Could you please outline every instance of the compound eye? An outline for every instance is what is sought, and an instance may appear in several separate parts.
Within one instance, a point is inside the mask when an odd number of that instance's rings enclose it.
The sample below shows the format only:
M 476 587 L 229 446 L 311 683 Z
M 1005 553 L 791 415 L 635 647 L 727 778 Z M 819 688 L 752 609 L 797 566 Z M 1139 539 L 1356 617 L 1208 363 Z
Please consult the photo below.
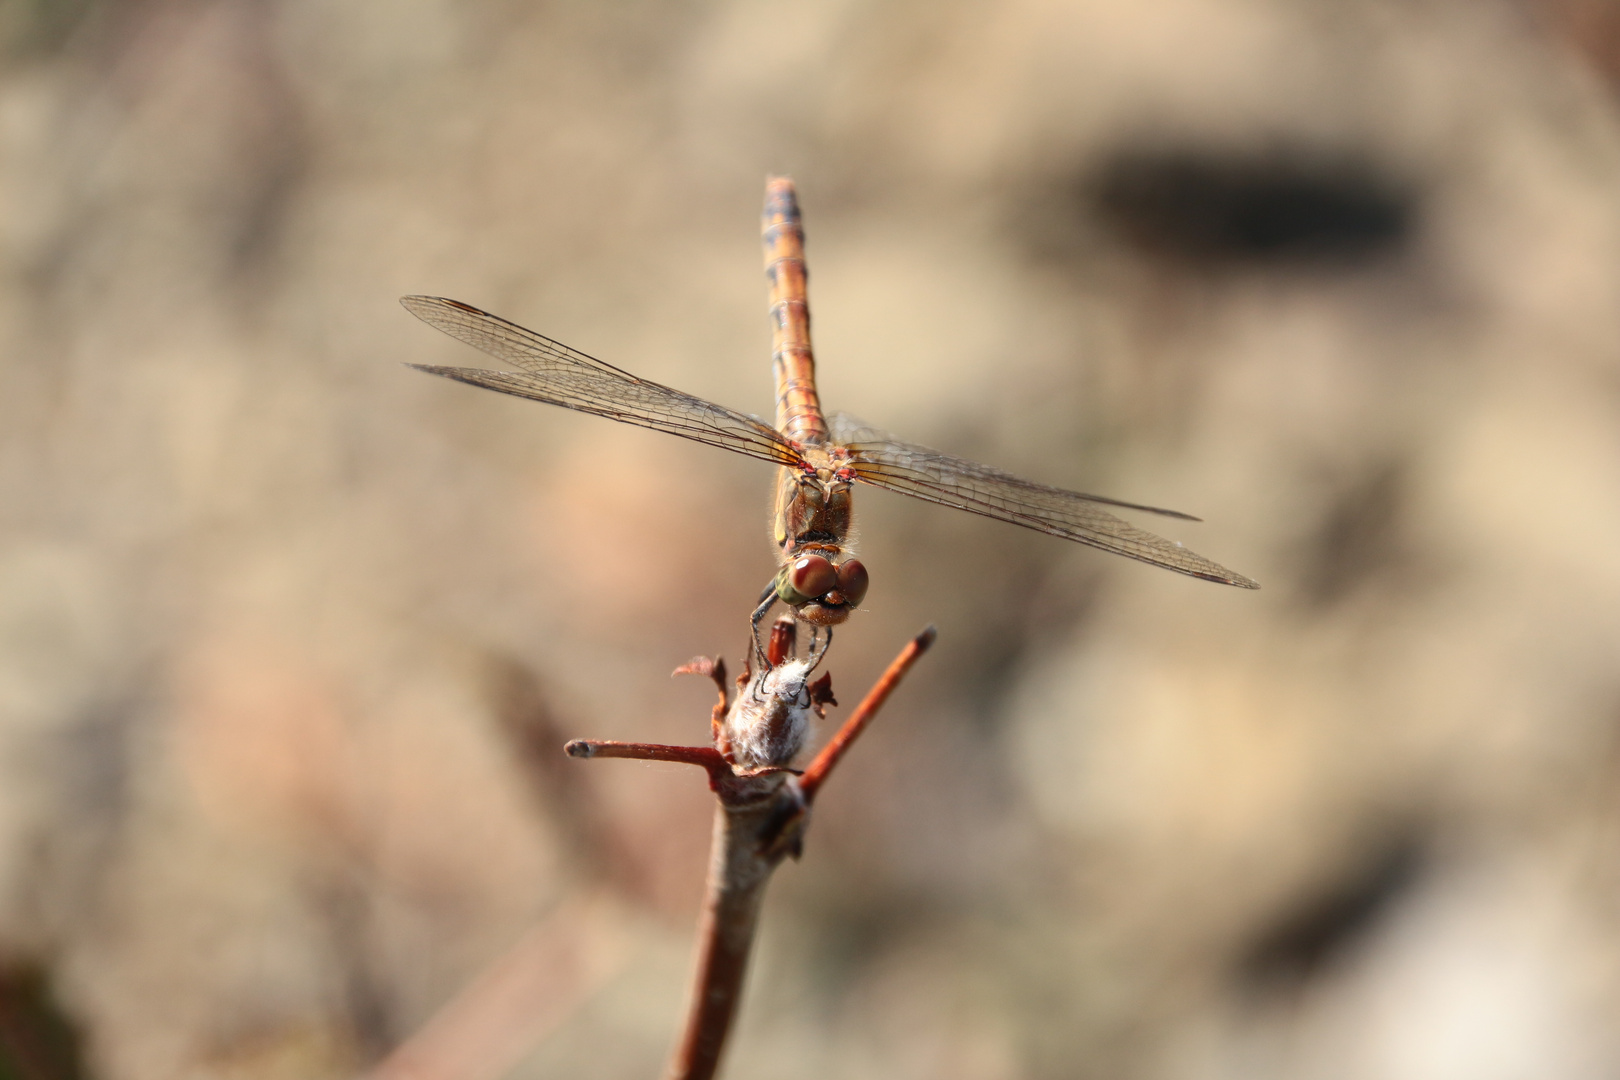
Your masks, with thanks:
M 859 560 L 851 559 L 840 565 L 836 572 L 838 587 L 846 602 L 851 607 L 858 606 L 868 591 L 869 575 L 865 567 Z
M 789 583 L 795 591 L 806 597 L 817 598 L 832 590 L 839 582 L 838 572 L 827 559 L 814 555 L 807 555 L 795 561 L 788 575 Z

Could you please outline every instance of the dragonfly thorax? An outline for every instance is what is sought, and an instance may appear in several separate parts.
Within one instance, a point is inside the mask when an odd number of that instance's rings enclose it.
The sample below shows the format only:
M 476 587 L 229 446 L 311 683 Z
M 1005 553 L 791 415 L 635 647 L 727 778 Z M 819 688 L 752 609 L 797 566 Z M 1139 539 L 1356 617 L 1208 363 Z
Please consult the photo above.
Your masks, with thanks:
M 774 540 L 786 556 L 791 557 L 798 548 L 809 542 L 841 547 L 847 541 L 852 523 L 851 482 L 830 466 L 813 470 L 785 468 L 781 470 L 776 495 L 774 521 Z

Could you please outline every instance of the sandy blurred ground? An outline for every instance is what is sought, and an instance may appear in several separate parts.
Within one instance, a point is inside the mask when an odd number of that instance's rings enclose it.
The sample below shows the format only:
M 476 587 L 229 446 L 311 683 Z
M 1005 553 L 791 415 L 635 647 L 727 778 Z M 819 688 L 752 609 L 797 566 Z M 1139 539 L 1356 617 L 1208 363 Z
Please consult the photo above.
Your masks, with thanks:
M 894 1079 L 1580 1080 L 1620 1075 L 1620 125 L 1612 85 L 1620 26 L 1609 4 L 1238 0 L 610 4 L 347 0 L 7 0 L 0 15 L 0 948 L 8 1002 L 36 983 L 79 1033 L 87 1075 L 110 1079 L 350 1077 L 383 1057 L 469 986 L 516 992 L 511 1077 L 652 1077 L 680 1020 L 710 812 L 702 780 L 673 766 L 569 762 L 547 750 L 571 735 L 701 742 L 712 691 L 666 673 L 696 653 L 740 654 L 748 609 L 773 567 L 765 529 L 769 469 L 698 446 L 429 379 L 399 365 L 479 361 L 396 306 L 409 291 L 460 297 L 657 380 L 763 415 L 771 406 L 757 214 L 768 171 L 800 182 L 824 400 L 912 438 L 1050 482 L 1184 509 L 1208 519 L 1171 534 L 1265 584 L 1258 595 L 1216 587 L 878 492 L 859 499 L 869 608 L 840 631 L 829 668 L 847 706 L 913 631 L 935 621 L 941 641 L 823 797 L 805 860 L 777 880 L 729 1075 Z M 71 1075 L 50 1063 L 15 1067 L 28 1080 Z M 8 1005 L 0 1043 L 29 1021 Z

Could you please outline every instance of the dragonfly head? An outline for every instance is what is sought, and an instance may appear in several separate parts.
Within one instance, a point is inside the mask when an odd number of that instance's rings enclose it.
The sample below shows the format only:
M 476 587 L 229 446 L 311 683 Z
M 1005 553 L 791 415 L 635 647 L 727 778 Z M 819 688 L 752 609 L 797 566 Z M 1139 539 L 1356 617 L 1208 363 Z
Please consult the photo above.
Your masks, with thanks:
M 869 583 L 869 574 L 859 560 L 850 558 L 836 564 L 823 554 L 808 552 L 799 554 L 779 571 L 776 581 L 776 593 L 782 601 L 795 609 L 799 617 L 815 625 L 833 625 L 844 622 L 865 596 Z M 836 550 L 828 548 L 827 555 L 837 555 Z

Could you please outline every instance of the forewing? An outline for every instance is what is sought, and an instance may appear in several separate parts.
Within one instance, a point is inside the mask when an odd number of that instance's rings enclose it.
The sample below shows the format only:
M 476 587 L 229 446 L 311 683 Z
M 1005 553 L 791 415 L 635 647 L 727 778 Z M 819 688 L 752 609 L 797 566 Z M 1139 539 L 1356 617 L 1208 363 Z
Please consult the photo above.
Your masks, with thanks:
M 1102 508 L 1103 504 L 1194 520 L 1190 515 L 1040 485 L 987 466 L 902 441 L 840 413 L 829 419 L 833 440 L 850 451 L 850 466 L 861 481 L 878 487 L 990 517 L 1204 579 L 1246 588 L 1259 588 L 1257 583 L 1177 544 L 1129 524 Z
M 412 314 L 455 338 L 522 369 L 514 372 L 410 364 L 417 369 L 485 388 L 668 433 L 779 464 L 796 465 L 803 459 L 787 440 L 763 421 L 634 375 L 491 314 L 450 299 L 410 295 L 400 301 Z

